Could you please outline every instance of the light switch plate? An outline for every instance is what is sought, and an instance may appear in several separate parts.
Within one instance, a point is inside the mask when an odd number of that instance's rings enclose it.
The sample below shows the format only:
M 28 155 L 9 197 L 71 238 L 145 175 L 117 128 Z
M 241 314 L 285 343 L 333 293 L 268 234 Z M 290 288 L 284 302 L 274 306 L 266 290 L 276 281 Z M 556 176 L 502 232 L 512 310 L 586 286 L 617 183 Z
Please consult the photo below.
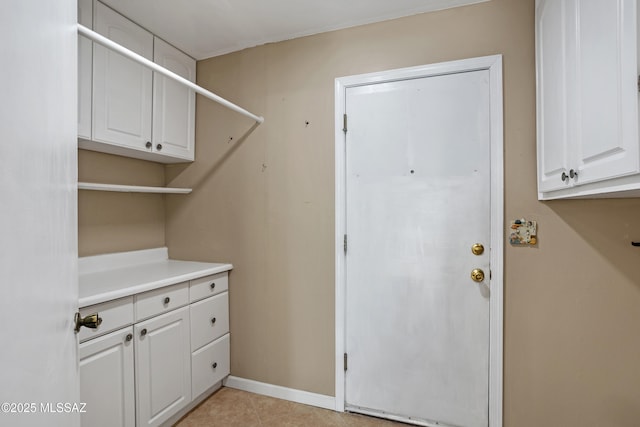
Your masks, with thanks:
M 510 244 L 516 246 L 531 246 L 537 244 L 537 225 L 536 221 L 527 221 L 525 218 L 521 219 L 512 220 L 510 229 L 509 238 Z

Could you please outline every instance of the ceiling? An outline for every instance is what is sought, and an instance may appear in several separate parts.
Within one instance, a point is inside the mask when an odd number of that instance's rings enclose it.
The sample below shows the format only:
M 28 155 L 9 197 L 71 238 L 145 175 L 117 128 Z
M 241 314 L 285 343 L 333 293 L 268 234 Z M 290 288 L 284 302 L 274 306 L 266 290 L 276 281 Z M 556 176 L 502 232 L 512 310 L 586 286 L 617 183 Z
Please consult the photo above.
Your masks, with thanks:
M 275 42 L 318 33 L 432 11 L 483 2 L 489 0 L 188 0 L 184 1 L 168 0 L 101 0 L 106 4 L 140 25 L 184 51 L 196 59 L 203 59 L 271 42 Z

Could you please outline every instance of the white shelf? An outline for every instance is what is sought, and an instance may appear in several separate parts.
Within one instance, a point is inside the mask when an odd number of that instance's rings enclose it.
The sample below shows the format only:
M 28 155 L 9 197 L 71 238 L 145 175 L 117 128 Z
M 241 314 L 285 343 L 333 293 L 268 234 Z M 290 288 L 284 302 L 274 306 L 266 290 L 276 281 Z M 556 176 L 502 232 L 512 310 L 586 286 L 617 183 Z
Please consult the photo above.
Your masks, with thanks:
M 117 192 L 149 193 L 174 194 L 188 194 L 192 192 L 192 189 L 188 188 L 155 187 L 145 186 L 118 185 L 114 184 L 104 184 L 96 183 L 78 182 L 78 189 L 81 190 L 106 191 Z

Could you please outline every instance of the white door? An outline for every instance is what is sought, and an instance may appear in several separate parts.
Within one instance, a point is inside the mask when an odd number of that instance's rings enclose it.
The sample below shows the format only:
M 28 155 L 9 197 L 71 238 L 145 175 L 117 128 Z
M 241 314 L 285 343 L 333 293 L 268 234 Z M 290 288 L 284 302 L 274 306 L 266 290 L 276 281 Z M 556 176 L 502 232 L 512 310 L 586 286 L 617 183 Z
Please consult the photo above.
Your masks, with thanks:
M 79 388 L 76 339 L 73 329 L 73 317 L 78 305 L 77 270 L 77 30 L 76 0 L 9 0 L 3 2 L 0 17 L 0 51 L 3 63 L 0 81 L 0 340 L 0 401 L 2 405 L 0 424 L 9 426 L 79 426 L 79 412 L 50 413 L 57 408 L 56 403 L 79 403 Z
M 134 353 L 133 328 L 131 326 L 79 344 L 80 388 L 81 398 L 87 405 L 88 411 L 81 416 L 82 426 L 129 427 L 135 427 Z
M 433 424 L 472 427 L 486 427 L 488 422 L 489 358 L 489 313 L 491 217 L 490 166 L 490 74 L 487 69 L 350 87 L 346 89 L 346 233 L 348 237 L 346 260 L 346 351 L 348 358 L 346 377 L 346 408 L 350 410 Z M 471 276 L 474 269 L 482 270 L 486 277 L 473 281 Z M 474 243 L 485 247 L 483 254 L 472 254 Z

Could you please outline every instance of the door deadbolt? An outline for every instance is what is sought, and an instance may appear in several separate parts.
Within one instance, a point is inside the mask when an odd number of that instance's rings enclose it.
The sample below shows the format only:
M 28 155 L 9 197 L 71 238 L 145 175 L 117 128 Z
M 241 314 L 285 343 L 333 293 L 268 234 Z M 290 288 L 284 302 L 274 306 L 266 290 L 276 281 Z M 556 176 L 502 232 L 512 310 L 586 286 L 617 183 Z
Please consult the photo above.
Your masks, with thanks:
M 480 269 L 473 269 L 471 273 L 471 277 L 473 281 L 479 283 L 483 281 L 484 281 L 485 275 L 484 271 Z
M 472 246 L 471 250 L 473 254 L 478 256 L 483 254 L 485 249 L 483 245 L 480 243 L 476 243 Z

